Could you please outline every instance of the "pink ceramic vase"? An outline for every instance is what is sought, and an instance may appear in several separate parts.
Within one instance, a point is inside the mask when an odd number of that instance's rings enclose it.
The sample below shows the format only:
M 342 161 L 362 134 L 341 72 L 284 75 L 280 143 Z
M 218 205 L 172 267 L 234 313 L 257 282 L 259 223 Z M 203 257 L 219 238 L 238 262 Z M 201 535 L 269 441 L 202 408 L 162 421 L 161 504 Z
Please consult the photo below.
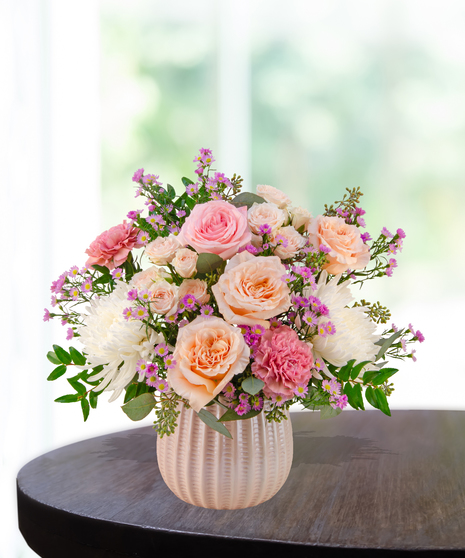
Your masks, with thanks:
M 218 509 L 239 509 L 255 506 L 269 499 L 277 493 L 287 479 L 292 463 L 293 451 L 292 427 L 288 410 L 286 414 L 289 420 L 284 420 L 280 423 L 267 421 L 264 412 L 250 419 L 224 422 L 232 436 L 232 440 L 213 430 L 200 420 L 194 410 L 182 407 L 175 433 L 169 436 L 157 437 L 157 456 L 159 469 L 166 484 L 176 496 L 186 502 L 200 507 Z M 215 404 L 207 408 L 217 419 L 225 412 Z

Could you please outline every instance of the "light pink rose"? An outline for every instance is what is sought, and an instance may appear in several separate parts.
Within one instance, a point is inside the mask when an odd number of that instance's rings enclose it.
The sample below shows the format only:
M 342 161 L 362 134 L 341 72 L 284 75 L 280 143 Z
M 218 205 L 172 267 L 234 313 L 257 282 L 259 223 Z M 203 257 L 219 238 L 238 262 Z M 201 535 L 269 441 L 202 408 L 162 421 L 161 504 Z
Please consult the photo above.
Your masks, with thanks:
M 218 282 L 212 288 L 219 310 L 227 322 L 233 324 L 253 325 L 258 324 L 268 328 L 270 323 L 266 320 L 288 310 L 291 304 L 289 286 L 281 279 L 287 272 L 277 256 L 257 257 L 245 251 L 231 258 Z
M 312 216 L 308 210 L 299 206 L 291 209 L 290 212 L 292 216 L 292 220 L 291 223 L 293 227 L 297 230 L 304 226 L 304 232 L 306 232 L 312 220 Z
M 254 352 L 254 360 L 252 364 L 252 373 L 266 383 L 263 389 L 266 396 L 270 398 L 274 395 L 279 394 L 290 400 L 294 395 L 294 389 L 300 384 L 307 384 L 312 375 L 311 371 L 314 361 L 310 345 L 300 340 L 296 332 L 288 326 L 281 326 L 272 330 L 267 330 L 261 338 L 258 346 Z
M 162 315 L 170 315 L 177 310 L 178 296 L 178 287 L 163 279 L 159 279 L 148 288 L 151 293 L 151 301 L 150 305 L 153 312 Z
M 137 289 L 143 290 L 144 289 L 148 289 L 153 286 L 153 283 L 159 279 L 169 277 L 169 274 L 162 269 L 155 266 L 151 266 L 151 267 L 138 273 L 134 274 L 130 282 L 131 286 Z
M 291 201 L 289 197 L 285 193 L 278 189 L 274 187 L 267 185 L 258 185 L 256 189 L 256 193 L 267 201 L 276 204 L 279 208 L 283 209 L 290 205 Z
M 91 244 L 85 252 L 89 257 L 86 263 L 86 267 L 90 267 L 96 264 L 111 269 L 118 267 L 124 263 L 133 248 L 140 248 L 143 244 L 139 243 L 137 236 L 140 230 L 125 222 L 113 227 L 99 235 Z
M 173 357 L 176 362 L 176 366 L 168 371 L 167 379 L 170 386 L 175 392 L 188 400 L 192 408 L 198 412 L 220 392 L 233 376 L 244 371 L 249 362 L 250 350 L 246 344 L 240 330 L 228 324 L 220 318 L 205 318 L 200 316 L 179 330 Z
M 319 215 L 311 224 L 309 228 L 309 238 L 311 243 L 317 248 L 322 244 L 331 249 L 327 257 L 330 262 L 322 267 L 329 273 L 336 275 L 349 269 L 353 270 L 362 269 L 366 267 L 370 260 L 369 247 L 363 243 L 359 229 L 354 225 L 350 225 L 345 223 L 344 219 L 337 217 L 328 217 Z
M 158 265 L 165 265 L 174 259 L 176 251 L 180 248 L 180 244 L 176 236 L 170 235 L 167 237 L 158 237 L 147 245 L 144 253 L 153 264 Z
M 208 303 L 210 299 L 210 295 L 207 291 L 207 284 L 205 281 L 198 279 L 187 279 L 179 286 L 178 295 L 180 301 L 185 295 L 189 294 L 194 296 L 200 304 L 204 304 Z
M 177 238 L 182 246 L 190 245 L 199 253 L 211 253 L 219 255 L 222 259 L 228 259 L 237 253 L 239 248 L 250 242 L 251 236 L 247 221 L 247 207 L 238 208 L 225 201 L 211 201 L 203 204 L 196 205 L 182 227 Z
M 176 254 L 171 263 L 174 267 L 176 271 L 181 277 L 186 278 L 190 278 L 196 271 L 196 265 L 198 257 L 197 253 L 189 249 L 185 248 L 181 248 L 177 250 Z
M 276 234 L 284 237 L 287 241 L 287 245 L 278 245 L 274 253 L 276 255 L 282 259 L 285 260 L 292 257 L 298 253 L 305 245 L 307 241 L 304 237 L 297 232 L 293 226 L 287 226 L 279 229 Z M 271 242 L 275 245 L 275 240 Z
M 272 234 L 274 234 L 278 228 L 282 226 L 287 219 L 286 212 L 281 209 L 274 203 L 254 203 L 248 211 L 248 221 L 252 233 L 259 234 L 260 225 L 268 224 L 272 230 Z

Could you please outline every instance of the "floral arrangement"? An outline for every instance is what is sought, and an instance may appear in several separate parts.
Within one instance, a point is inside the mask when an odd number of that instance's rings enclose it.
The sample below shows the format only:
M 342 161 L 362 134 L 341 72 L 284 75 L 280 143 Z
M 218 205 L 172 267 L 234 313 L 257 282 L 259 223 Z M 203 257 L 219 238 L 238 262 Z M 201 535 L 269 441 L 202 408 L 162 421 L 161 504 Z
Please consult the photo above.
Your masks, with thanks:
M 410 326 L 398 329 L 394 324 L 378 333 L 378 326 L 389 321 L 391 312 L 379 303 L 355 302 L 349 287 L 381 276 L 391 277 L 397 264 L 393 256 L 402 249 L 405 233 L 400 229 L 394 234 L 383 228 L 376 241 L 365 231 L 360 189 L 353 189 L 315 218 L 304 208 L 294 206 L 286 194 L 272 186 L 258 185 L 255 194 L 241 191 L 242 179 L 235 174 L 231 179 L 211 168 L 214 162 L 210 149 L 201 149 L 196 159 L 196 182 L 183 177 L 185 191 L 179 196 L 170 184 L 164 188 L 156 175 L 135 171 L 136 197 L 145 197 L 146 216 L 141 209 L 128 212 L 128 220 L 102 233 L 86 250 L 88 258 L 84 267 L 73 266 L 51 284 L 53 311 L 45 310 L 44 321 L 58 317 L 67 328 L 67 340 L 78 338 L 83 348 L 53 346 L 47 357 L 56 366 L 47 379 L 54 380 L 72 370 L 68 382 L 75 392 L 58 398 L 57 402 L 80 402 L 85 420 L 103 392 L 112 391 L 111 402 L 124 395 L 123 411 L 133 420 L 140 420 L 155 410 L 155 426 L 160 436 L 173 434 L 181 405 L 190 406 L 209 426 L 230 437 L 225 421 L 248 419 L 264 411 L 269 421 L 282 421 L 289 406 L 296 402 L 311 410 L 320 410 L 322 418 L 338 415 L 346 405 L 363 410 L 366 402 L 390 416 L 388 398 L 394 387 L 388 382 L 398 369 L 387 365 L 389 359 L 416 358 L 408 345 L 425 340 L 421 332 Z M 216 402 L 225 412 L 218 420 L 204 408 Z

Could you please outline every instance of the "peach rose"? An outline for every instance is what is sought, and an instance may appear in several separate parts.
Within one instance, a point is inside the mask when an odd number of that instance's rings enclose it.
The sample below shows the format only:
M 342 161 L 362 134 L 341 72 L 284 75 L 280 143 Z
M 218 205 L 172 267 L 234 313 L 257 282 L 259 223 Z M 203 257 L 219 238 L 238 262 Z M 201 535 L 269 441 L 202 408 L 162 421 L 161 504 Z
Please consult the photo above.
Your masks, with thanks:
M 297 232 L 293 226 L 287 226 L 279 229 L 276 234 L 284 237 L 287 242 L 286 246 L 278 244 L 277 248 L 275 250 L 274 254 L 284 260 L 292 257 L 298 253 L 306 244 L 306 239 L 301 235 Z
M 283 209 L 290 205 L 291 201 L 289 197 L 285 193 L 278 189 L 268 185 L 258 185 L 256 189 L 256 193 L 267 201 L 276 204 L 279 208 Z
M 245 251 L 231 258 L 218 282 L 212 288 L 219 310 L 227 322 L 232 324 L 259 325 L 269 328 L 269 324 L 266 320 L 288 310 L 291 304 L 289 286 L 281 279 L 287 272 L 279 258 L 275 256 L 265 257 L 255 256 Z
M 341 217 L 328 217 L 319 215 L 311 224 L 309 228 L 309 238 L 311 243 L 317 248 L 322 244 L 331 249 L 327 257 L 330 262 L 322 267 L 329 273 L 335 275 L 350 269 L 355 270 L 365 268 L 370 260 L 370 255 L 368 246 L 363 243 L 359 229 L 356 226 L 347 224 Z
M 186 248 L 182 248 L 177 250 L 176 254 L 171 263 L 174 267 L 176 271 L 180 276 L 184 278 L 188 278 L 192 276 L 196 271 L 196 265 L 198 257 L 198 253 Z
M 175 392 L 188 400 L 192 408 L 198 412 L 220 392 L 233 376 L 244 371 L 249 362 L 250 350 L 246 344 L 240 330 L 228 324 L 220 318 L 198 316 L 196 319 L 179 330 L 173 358 L 176 362 L 176 366 L 168 371 L 167 379 L 170 386 Z
M 291 209 L 290 211 L 292 216 L 292 220 L 291 223 L 293 227 L 297 230 L 303 226 L 305 232 L 310 224 L 312 219 L 312 215 L 306 209 L 299 206 Z
M 138 234 L 140 230 L 125 222 L 113 227 L 102 233 L 93 241 L 85 252 L 89 257 L 86 263 L 86 267 L 90 267 L 94 265 L 104 266 L 111 270 L 123 264 L 133 248 L 140 248 L 143 244 L 138 241 Z
M 276 204 L 267 202 L 269 203 L 254 203 L 248 211 L 248 221 L 252 233 L 259 234 L 260 226 L 266 224 L 270 226 L 272 230 L 272 234 L 274 234 L 278 228 L 282 226 L 287 219 L 286 212 L 279 208 Z
M 238 208 L 225 201 L 211 201 L 203 204 L 196 205 L 182 227 L 177 238 L 182 246 L 190 245 L 199 253 L 211 253 L 219 255 L 222 259 L 228 259 L 237 253 L 239 248 L 249 243 L 251 238 L 251 233 L 248 226 L 247 217 L 247 207 Z
M 137 289 L 150 289 L 154 282 L 169 275 L 162 269 L 155 266 L 149 268 L 138 273 L 134 274 L 130 282 L 131 286 Z
M 178 295 L 178 300 L 182 299 L 185 295 L 189 294 L 194 296 L 200 304 L 206 304 L 210 300 L 210 296 L 207 291 L 207 283 L 199 279 L 187 279 L 179 286 Z
M 163 279 L 159 279 L 148 288 L 151 293 L 151 303 L 150 305 L 153 312 L 164 315 L 168 314 L 168 315 L 172 314 L 177 310 L 178 294 L 178 287 Z
M 145 249 L 145 254 L 152 263 L 156 265 L 165 265 L 174 259 L 176 251 L 180 248 L 180 244 L 176 236 L 170 235 L 167 237 L 158 237 L 147 245 Z

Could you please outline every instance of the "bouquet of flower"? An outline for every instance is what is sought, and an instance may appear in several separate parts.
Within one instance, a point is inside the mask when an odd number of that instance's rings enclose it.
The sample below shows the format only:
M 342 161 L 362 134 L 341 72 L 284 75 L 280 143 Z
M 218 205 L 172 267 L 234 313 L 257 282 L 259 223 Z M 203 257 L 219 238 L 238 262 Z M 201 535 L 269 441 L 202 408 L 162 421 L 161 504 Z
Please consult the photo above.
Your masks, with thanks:
M 190 406 L 207 425 L 228 436 L 225 421 L 248 419 L 264 411 L 268 421 L 282 421 L 289 406 L 296 402 L 311 410 L 320 410 L 322 418 L 338 415 L 346 405 L 364 410 L 365 401 L 390 416 L 388 398 L 394 388 L 389 382 L 398 369 L 387 365 L 389 359 L 416 358 L 407 345 L 425 340 L 421 332 L 410 326 L 398 329 L 394 324 L 378 333 L 378 326 L 389 321 L 391 312 L 378 302 L 354 301 L 350 286 L 383 276 L 391 277 L 397 264 L 393 256 L 401 250 L 405 233 L 399 228 L 394 235 L 384 227 L 376 240 L 362 230 L 365 226 L 360 189 L 347 189 L 347 194 L 315 218 L 304 208 L 294 207 L 286 194 L 272 186 L 258 185 L 255 194 L 241 191 L 241 176 L 228 177 L 212 168 L 214 160 L 210 149 L 202 149 L 197 157 L 196 182 L 183 177 L 185 191 L 179 196 L 170 184 L 164 188 L 156 175 L 135 171 L 136 197 L 144 197 L 147 213 L 140 209 L 127 213 L 128 220 L 102 233 L 86 251 L 88 258 L 84 267 L 73 266 L 51 284 L 53 311 L 45 310 L 44 321 L 58 317 L 68 329 L 67 340 L 78 338 L 83 348 L 53 346 L 47 357 L 56 366 L 47 379 L 53 381 L 72 369 L 68 382 L 76 392 L 57 398 L 56 402 L 80 402 L 85 420 L 103 392 L 112 391 L 111 402 L 124 395 L 123 411 L 133 420 L 140 420 L 155 409 L 155 426 L 160 436 L 173 434 L 181 405 Z M 204 408 L 216 402 L 225 412 L 218 420 Z

